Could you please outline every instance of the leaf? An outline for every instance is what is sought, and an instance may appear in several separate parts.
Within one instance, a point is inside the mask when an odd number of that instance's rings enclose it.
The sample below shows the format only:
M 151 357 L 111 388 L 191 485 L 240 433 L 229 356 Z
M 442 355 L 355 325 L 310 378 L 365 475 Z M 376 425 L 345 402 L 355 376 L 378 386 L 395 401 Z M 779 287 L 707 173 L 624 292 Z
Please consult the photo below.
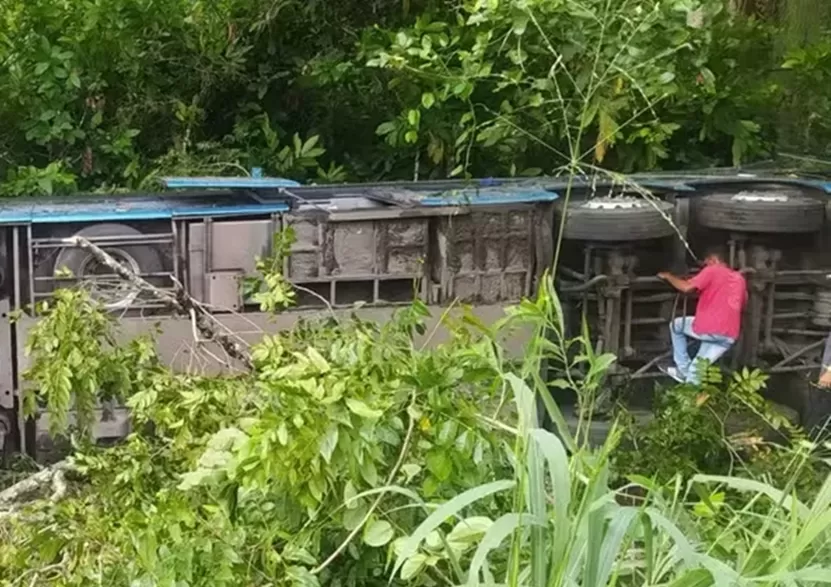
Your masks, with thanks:
M 322 355 L 314 348 L 310 346 L 307 349 L 306 354 L 312 364 L 317 368 L 320 373 L 326 373 L 330 371 L 330 365 Z
M 313 566 L 317 564 L 317 560 L 305 549 L 292 544 L 288 544 L 283 551 L 281 556 L 287 561 L 301 563 L 309 566 Z
M 586 128 L 591 125 L 597 115 L 599 108 L 599 103 L 595 101 L 585 108 L 581 116 L 581 128 Z
M 665 84 L 667 84 L 671 82 L 675 79 L 675 74 L 672 72 L 667 71 L 669 72 L 665 72 L 658 78 L 660 83 Z
M 529 20 L 528 15 L 524 12 L 516 12 L 513 17 L 513 21 L 512 28 L 513 33 L 518 36 L 522 36 L 526 31 Z
M 337 446 L 339 435 L 339 429 L 337 424 L 331 424 L 321 442 L 320 454 L 328 465 L 331 461 L 331 458 L 334 451 Z
M 342 521 L 345 529 L 349 531 L 352 531 L 360 525 L 367 513 L 367 510 L 366 506 L 361 506 L 355 509 L 347 510 L 343 515 Z
M 286 578 L 290 580 L 291 587 L 319 587 L 320 584 L 316 576 L 314 575 L 305 567 L 294 566 L 286 569 Z
M 427 468 L 435 477 L 441 481 L 447 480 L 452 472 L 452 462 L 446 450 L 437 450 L 427 455 L 426 460 L 426 464 Z
M 646 507 L 643 511 L 672 541 L 678 557 L 688 565 L 705 567 L 712 575 L 717 584 L 728 585 L 734 585 L 738 583 L 738 574 L 735 570 L 719 560 L 698 552 L 693 544 L 675 524 L 652 507 Z
M 202 484 L 208 479 L 214 475 L 213 471 L 206 469 L 199 469 L 195 471 L 182 474 L 180 478 L 181 480 L 177 488 L 179 491 L 187 491 Z
M 376 420 L 383 415 L 382 411 L 370 408 L 367 404 L 360 400 L 351 398 L 346 400 L 346 403 L 349 410 L 356 415 L 362 418 Z
M 451 544 L 467 545 L 475 543 L 480 537 L 484 535 L 493 523 L 490 518 L 482 516 L 476 516 L 465 519 L 459 522 L 447 536 L 447 542 Z
M 357 495 L 357 491 L 352 481 L 347 481 L 347 482 L 344 488 L 344 501 L 346 509 L 356 509 L 360 505 L 360 501 L 356 499 Z
M 380 124 L 376 129 L 375 133 L 379 136 L 383 136 L 389 134 L 393 132 L 397 129 L 397 124 L 393 121 L 389 121 Z
M 384 520 L 375 520 L 367 525 L 364 530 L 363 539 L 366 544 L 372 547 L 380 547 L 385 545 L 391 541 L 394 535 L 394 531 L 392 525 L 388 522 Z
M 277 438 L 280 444 L 284 446 L 288 445 L 288 431 L 285 422 L 282 422 L 278 428 L 277 433 Z
M 605 108 L 598 111 L 598 138 L 595 147 L 595 158 L 598 163 L 602 162 L 605 157 L 607 151 L 607 147 L 614 142 L 614 138 L 618 128 L 616 123 Z
M 407 481 L 411 480 L 420 473 L 422 469 L 418 464 L 409 463 L 402 465 L 401 469 L 407 477 Z
M 214 451 L 239 450 L 248 439 L 248 435 L 236 428 L 231 427 L 220 430 L 214 434 L 208 442 L 207 448 Z
M 378 483 L 378 475 L 377 470 L 375 464 L 371 461 L 366 461 L 360 470 L 361 475 L 366 482 L 371 486 L 376 486 Z
M 425 565 L 428 559 L 427 555 L 421 553 L 417 553 L 407 559 L 401 568 L 401 579 L 406 581 L 414 577 Z
M 303 145 L 301 150 L 304 155 L 308 156 L 309 154 L 318 142 L 320 137 L 317 134 L 307 139 L 307 140 Z

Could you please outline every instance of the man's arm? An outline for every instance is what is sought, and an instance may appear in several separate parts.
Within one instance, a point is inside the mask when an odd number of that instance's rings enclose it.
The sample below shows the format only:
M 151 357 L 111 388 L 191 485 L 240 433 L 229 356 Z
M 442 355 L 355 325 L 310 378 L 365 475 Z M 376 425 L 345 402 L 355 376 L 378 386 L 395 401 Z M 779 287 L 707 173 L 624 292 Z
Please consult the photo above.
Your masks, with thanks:
M 830 333 L 826 341 L 822 361 L 822 366 L 818 383 L 822 387 L 831 387 L 831 335 Z
M 678 277 L 668 272 L 662 272 L 658 273 L 658 277 L 665 280 L 677 290 L 683 293 L 688 293 L 698 288 L 692 280 L 686 280 Z

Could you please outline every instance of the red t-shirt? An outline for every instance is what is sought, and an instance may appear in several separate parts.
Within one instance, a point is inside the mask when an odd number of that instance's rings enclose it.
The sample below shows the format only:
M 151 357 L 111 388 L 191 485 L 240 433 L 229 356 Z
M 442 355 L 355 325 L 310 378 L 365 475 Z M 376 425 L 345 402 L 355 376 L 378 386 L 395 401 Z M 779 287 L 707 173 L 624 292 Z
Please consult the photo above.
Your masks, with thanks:
M 691 279 L 690 283 L 699 291 L 699 297 L 692 329 L 695 333 L 719 335 L 735 339 L 739 337 L 741 322 L 741 314 L 747 299 L 747 293 L 746 282 L 742 274 L 724 265 L 709 265 Z

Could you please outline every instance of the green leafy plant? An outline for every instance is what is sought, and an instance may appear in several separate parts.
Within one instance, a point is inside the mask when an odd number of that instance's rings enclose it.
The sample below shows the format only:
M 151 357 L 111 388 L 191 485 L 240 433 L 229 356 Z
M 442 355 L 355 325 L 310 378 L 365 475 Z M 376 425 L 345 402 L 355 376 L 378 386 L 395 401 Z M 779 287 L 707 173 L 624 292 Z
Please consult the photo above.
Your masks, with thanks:
M 453 19 L 433 19 L 424 14 L 413 26 L 386 33 L 367 49 L 369 65 L 391 72 L 396 90 L 404 97 L 404 109 L 396 118 L 382 123 L 376 131 L 390 146 L 425 150 L 432 164 L 450 169 L 451 176 L 499 165 L 513 175 L 532 175 L 569 170 L 582 163 L 604 165 L 624 170 L 649 169 L 677 160 L 669 147 L 682 132 L 721 147 L 726 141 L 731 164 L 738 164 L 746 158 L 764 151 L 758 123 L 751 119 L 753 108 L 739 102 L 747 87 L 733 85 L 734 71 L 716 79 L 714 71 L 724 71 L 723 63 L 737 63 L 739 56 L 757 55 L 767 29 L 743 25 L 725 10 L 723 1 L 683 2 L 668 0 L 659 2 L 591 0 L 576 2 L 491 2 L 483 0 L 460 4 Z M 741 74 L 760 85 L 757 66 L 743 59 Z M 757 110 L 776 99 L 761 85 Z
M 539 428 L 536 396 L 548 394 L 544 385 L 505 371 L 503 377 L 513 394 L 519 420 L 511 449 L 514 477 L 489 482 L 470 489 L 443 503 L 416 502 L 425 512 L 423 521 L 411 534 L 397 542 L 394 574 L 414 584 L 430 584 L 430 568 L 441 568 L 449 585 L 557 586 L 562 585 L 728 585 L 749 583 L 807 585 L 831 580 L 822 563 L 831 552 L 823 536 L 831 524 L 831 477 L 826 470 L 822 486 L 807 505 L 792 495 L 797 477 L 796 470 L 781 489 L 757 480 L 735 476 L 695 475 L 687 482 L 678 474 L 662 483 L 636 474 L 623 488 L 615 489 L 612 460 L 624 432 L 618 424 L 613 424 L 605 442 L 596 449 L 572 435 L 556 405 L 547 404 L 552 421 L 559 422 L 556 435 Z M 758 392 L 765 380 L 759 374 L 744 373 L 735 378 L 730 390 L 741 396 Z M 494 509 L 489 502 L 495 496 L 507 497 L 507 507 Z M 744 497 L 737 501 L 725 500 L 725 491 Z M 547 343 L 537 347 L 544 352 L 551 347 Z M 575 391 L 586 394 L 578 382 Z
M 384 325 L 353 319 L 303 322 L 291 331 L 267 336 L 252 350 L 255 369 L 240 377 L 199 377 L 174 374 L 154 362 L 111 352 L 113 322 L 104 311 L 81 292 L 61 292 L 32 337 L 36 384 L 61 374 L 65 354 L 81 353 L 88 370 L 80 370 L 57 390 L 39 391 L 48 408 L 61 415 L 68 410 L 64 396 L 100 389 L 104 373 L 129 373 L 131 385 L 120 387 L 136 430 L 120 445 L 106 449 L 84 445 L 70 460 L 73 471 L 86 479 L 73 495 L 51 507 L 34 506 L 43 522 L 57 529 L 46 535 L 15 517 L 0 526 L 9 535 L 0 552 L 0 582 L 16 573 L 80 584 L 94 576 L 111 585 L 186 581 L 194 585 L 278 584 L 293 585 L 361 585 L 386 583 L 382 564 L 390 541 L 411 523 L 413 513 L 399 494 L 380 489 L 391 483 L 400 483 L 439 498 L 479 483 L 509 466 L 501 457 L 500 432 L 482 421 L 480 406 L 498 393 L 486 340 L 473 345 L 471 334 L 460 329 L 441 349 L 415 347 L 412 334 L 425 331 L 426 307 L 417 302 Z M 73 338 L 66 328 L 81 335 L 73 345 L 53 346 L 56 334 Z M 57 570 L 56 556 L 72 563 Z M 372 497 L 356 497 L 365 491 L 378 491 Z
M 806 440 L 806 435 L 799 427 L 791 422 L 762 395 L 768 377 L 760 371 L 744 369 L 726 377 L 716 368 L 706 368 L 701 386 L 680 385 L 669 389 L 656 389 L 653 417 L 646 425 L 636 424 L 624 410 L 624 417 L 629 421 L 623 449 L 616 453 L 615 464 L 621 474 L 635 473 L 655 477 L 665 483 L 679 474 L 688 477 L 700 472 L 729 473 L 742 464 L 741 453 L 748 461 L 756 457 L 765 440 L 782 442 Z
M 70 191 L 76 187 L 75 176 L 65 170 L 64 165 L 60 162 L 51 162 L 44 168 L 29 166 L 13 168 L 8 170 L 6 180 L 0 187 L 0 196 L 26 196 L 37 194 L 51 195 L 56 192 Z
M 242 283 L 242 293 L 243 299 L 259 304 L 261 311 L 273 313 L 291 306 L 295 301 L 295 291 L 284 275 L 284 264 L 296 239 L 293 227 L 288 227 L 274 235 L 272 242 L 273 251 L 265 258 L 257 257 L 255 265 L 258 275 L 245 278 Z
M 115 337 L 115 321 L 83 288 L 58 290 L 52 300 L 40 302 L 35 309 L 40 319 L 31 330 L 24 352 L 31 362 L 22 376 L 28 387 L 23 396 L 24 413 L 28 418 L 36 415 L 40 404 L 45 405 L 51 434 L 58 436 L 66 434 L 70 429 L 70 411 L 75 415 L 75 425 L 82 436 L 89 435 L 94 419 L 94 412 L 99 400 L 124 399 L 132 394 L 142 375 L 142 370 L 155 366 L 157 359 L 155 350 L 147 339 L 137 339 L 127 345 L 119 345 Z

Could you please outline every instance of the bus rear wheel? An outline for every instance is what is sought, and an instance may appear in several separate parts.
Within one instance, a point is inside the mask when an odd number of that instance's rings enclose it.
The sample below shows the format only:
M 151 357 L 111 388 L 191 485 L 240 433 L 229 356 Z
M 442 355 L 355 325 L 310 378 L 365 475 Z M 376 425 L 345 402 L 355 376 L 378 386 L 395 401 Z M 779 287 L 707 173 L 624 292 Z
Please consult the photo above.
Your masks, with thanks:
M 68 247 L 60 250 L 55 261 L 55 271 L 67 270 L 80 282 L 90 290 L 92 297 L 100 302 L 108 309 L 127 309 L 134 303 L 140 294 L 140 290 L 132 285 L 125 282 L 110 269 L 101 263 L 88 251 L 75 247 Z M 122 265 L 137 275 L 159 273 L 165 270 L 162 257 L 157 249 L 150 245 L 118 245 L 115 237 L 122 237 L 126 239 L 143 235 L 139 230 L 126 225 L 105 223 L 88 226 L 72 235 L 89 239 L 112 237 L 113 244 L 99 244 L 100 248 L 106 252 Z

